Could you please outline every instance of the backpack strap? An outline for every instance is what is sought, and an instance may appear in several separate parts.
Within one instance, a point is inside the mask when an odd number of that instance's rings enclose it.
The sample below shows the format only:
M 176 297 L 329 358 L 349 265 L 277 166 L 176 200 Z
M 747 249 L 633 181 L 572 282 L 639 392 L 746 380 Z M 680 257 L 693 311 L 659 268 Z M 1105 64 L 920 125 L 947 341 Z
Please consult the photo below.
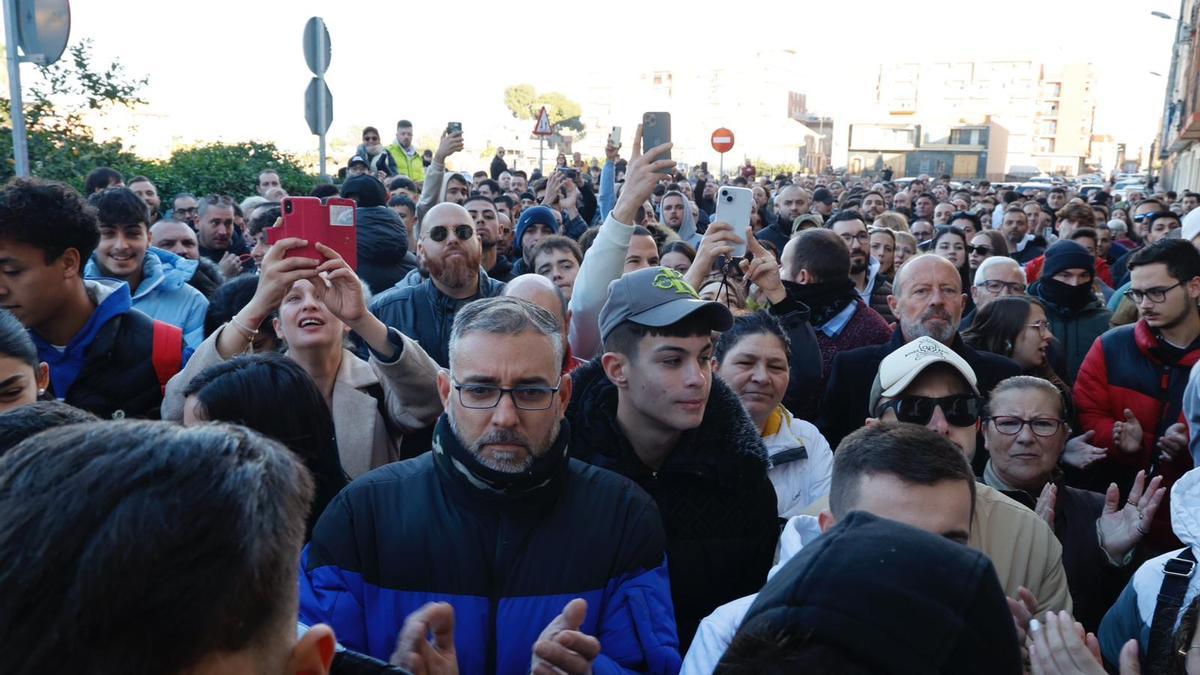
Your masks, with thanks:
M 1178 556 L 1167 561 L 1164 566 L 1162 583 L 1159 591 L 1151 625 L 1146 658 L 1144 662 L 1151 673 L 1162 673 L 1171 672 L 1174 659 L 1173 648 L 1175 625 L 1192 577 L 1196 567 L 1196 559 L 1190 546 Z
M 153 336 L 151 361 L 164 395 L 168 381 L 183 368 L 183 331 L 179 327 L 157 320 L 153 320 Z

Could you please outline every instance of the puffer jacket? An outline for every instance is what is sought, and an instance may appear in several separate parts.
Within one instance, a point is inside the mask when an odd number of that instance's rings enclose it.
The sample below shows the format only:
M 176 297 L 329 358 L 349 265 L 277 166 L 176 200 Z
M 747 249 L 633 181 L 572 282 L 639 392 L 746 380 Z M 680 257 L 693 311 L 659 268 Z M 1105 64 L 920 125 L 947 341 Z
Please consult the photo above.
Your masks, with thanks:
M 438 290 L 431 279 L 426 279 L 417 285 L 399 284 L 376 296 L 371 303 L 370 310 L 385 324 L 396 329 L 416 341 L 441 367 L 449 367 L 448 344 L 455 314 L 460 307 L 474 300 L 498 296 L 503 292 L 505 285 L 490 278 L 480 269 L 477 293 L 473 297 L 462 299 L 452 299 Z
M 155 319 L 183 329 L 186 345 L 194 350 L 204 339 L 204 321 L 209 302 L 201 292 L 189 284 L 199 266 L 198 262 L 184 258 L 168 251 L 151 247 L 146 252 L 143 263 L 143 279 L 132 295 L 132 307 Z M 85 267 L 85 277 L 90 278 L 105 278 L 94 253 Z
M 721 604 L 759 590 L 774 559 L 779 532 L 776 494 L 767 474 L 766 452 L 759 434 L 733 391 L 718 378 L 714 378 L 702 422 L 698 428 L 686 431 L 658 471 L 651 470 L 638 457 L 617 424 L 618 390 L 605 375 L 599 357 L 572 372 L 574 387 L 567 413 L 573 434 L 571 446 L 573 457 L 627 476 L 646 490 L 656 502 L 666 529 L 668 566 L 681 646 L 687 649 L 701 619 Z
M 1044 305 L 1051 332 L 1059 344 L 1067 368 L 1062 374 L 1068 385 L 1073 385 L 1076 374 L 1095 340 L 1109 329 L 1111 314 L 1099 300 L 1094 299 L 1077 312 L 1055 304 L 1045 298 L 1042 292 L 1043 282 L 1039 280 L 1031 285 L 1028 290 L 1029 295 L 1040 300 Z
M 1104 659 L 1111 664 L 1118 663 L 1120 650 L 1128 640 L 1137 638 L 1144 668 L 1156 604 L 1164 576 L 1164 567 L 1168 561 L 1180 555 L 1185 549 L 1181 548 L 1163 554 L 1142 564 L 1103 619 L 1098 636 Z M 1200 560 L 1200 471 L 1193 469 L 1180 477 L 1170 491 L 1170 518 L 1174 531 L 1185 547 L 1190 547 L 1195 557 Z M 1179 616 L 1200 592 L 1200 574 L 1191 574 Z
M 408 249 L 407 230 L 398 215 L 391 209 L 385 206 L 356 207 L 356 225 L 358 274 L 375 293 L 389 289 L 401 280 L 406 272 L 405 257 Z
M 1097 339 L 1085 358 L 1076 378 L 1073 390 L 1080 429 L 1095 431 L 1091 444 L 1109 449 L 1107 458 L 1091 471 L 1098 477 L 1097 488 L 1115 480 L 1125 491 L 1129 488 L 1137 471 L 1157 463 L 1157 472 L 1164 477 L 1163 487 L 1169 487 L 1186 471 L 1192 468 L 1191 455 L 1184 454 L 1165 464 L 1156 462 L 1156 443 L 1169 426 L 1181 420 L 1183 398 L 1192 367 L 1200 358 L 1200 348 L 1189 353 L 1177 364 L 1169 364 L 1161 358 L 1157 339 L 1143 319 L 1135 324 L 1114 328 Z M 1140 422 L 1143 433 L 1142 451 L 1131 454 L 1123 452 L 1114 446 L 1112 432 L 1115 421 L 1124 420 L 1124 409 L 1129 409 Z M 1155 517 L 1146 541 L 1152 550 L 1163 551 L 1179 545 L 1171 531 L 1169 493 Z
M 833 453 L 828 443 L 815 426 L 808 422 L 794 417 L 784 406 L 779 406 L 769 419 L 763 437 L 768 456 L 769 470 L 768 475 L 777 493 L 779 518 L 788 518 L 801 514 L 808 505 L 829 492 L 833 459 Z

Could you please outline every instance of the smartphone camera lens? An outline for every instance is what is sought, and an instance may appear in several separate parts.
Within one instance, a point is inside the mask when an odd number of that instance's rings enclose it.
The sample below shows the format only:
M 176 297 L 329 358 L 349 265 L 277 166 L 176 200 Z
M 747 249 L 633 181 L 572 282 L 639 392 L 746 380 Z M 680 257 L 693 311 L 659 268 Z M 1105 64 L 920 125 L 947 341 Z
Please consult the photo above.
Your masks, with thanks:
M 289 201 L 284 201 L 284 212 L 290 214 L 293 210 L 293 204 Z

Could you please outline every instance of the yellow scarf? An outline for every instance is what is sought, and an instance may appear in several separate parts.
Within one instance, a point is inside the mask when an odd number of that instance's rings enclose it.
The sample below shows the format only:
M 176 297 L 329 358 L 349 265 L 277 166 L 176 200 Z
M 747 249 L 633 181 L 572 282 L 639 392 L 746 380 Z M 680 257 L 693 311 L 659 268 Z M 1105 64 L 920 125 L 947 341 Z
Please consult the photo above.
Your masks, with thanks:
M 772 411 L 765 424 L 760 435 L 764 438 L 777 434 L 781 429 L 784 418 L 784 409 L 781 404 Z

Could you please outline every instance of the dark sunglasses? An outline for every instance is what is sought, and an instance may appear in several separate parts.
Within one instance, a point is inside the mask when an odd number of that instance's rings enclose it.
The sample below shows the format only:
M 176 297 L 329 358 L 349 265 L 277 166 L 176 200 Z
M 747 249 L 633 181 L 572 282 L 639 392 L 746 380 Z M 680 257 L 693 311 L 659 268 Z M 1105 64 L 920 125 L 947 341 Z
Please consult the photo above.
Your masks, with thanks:
M 968 246 L 967 249 L 968 253 L 984 256 L 991 256 L 993 249 L 990 247 L 982 245 L 978 246 Z
M 461 224 L 453 227 L 453 231 L 457 239 L 461 241 L 466 241 L 475 236 L 474 228 L 469 225 Z M 450 228 L 446 226 L 437 226 L 430 229 L 429 236 L 432 241 L 440 243 L 446 240 L 450 232 Z
M 972 394 L 960 394 L 938 398 L 912 396 L 902 397 L 890 400 L 879 407 L 876 416 L 880 416 L 885 411 L 890 409 L 894 411 L 899 422 L 925 425 L 930 422 L 935 408 L 940 406 L 947 420 L 952 426 L 967 427 L 977 423 L 980 413 L 980 399 Z

